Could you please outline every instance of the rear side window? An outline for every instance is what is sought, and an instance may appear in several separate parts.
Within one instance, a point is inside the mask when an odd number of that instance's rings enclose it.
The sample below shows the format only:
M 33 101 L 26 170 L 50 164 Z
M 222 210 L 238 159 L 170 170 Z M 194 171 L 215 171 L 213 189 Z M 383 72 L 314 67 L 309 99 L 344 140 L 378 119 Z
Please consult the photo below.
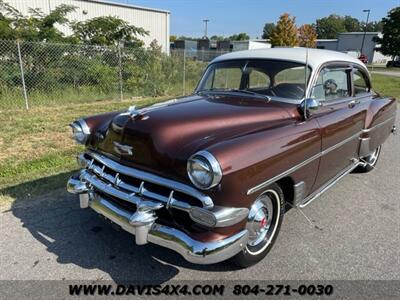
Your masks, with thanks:
M 361 95 L 367 93 L 369 93 L 370 89 L 366 78 L 367 78 L 365 74 L 361 71 L 359 70 L 355 70 L 353 73 L 353 81 L 354 85 L 355 93 L 356 96 Z

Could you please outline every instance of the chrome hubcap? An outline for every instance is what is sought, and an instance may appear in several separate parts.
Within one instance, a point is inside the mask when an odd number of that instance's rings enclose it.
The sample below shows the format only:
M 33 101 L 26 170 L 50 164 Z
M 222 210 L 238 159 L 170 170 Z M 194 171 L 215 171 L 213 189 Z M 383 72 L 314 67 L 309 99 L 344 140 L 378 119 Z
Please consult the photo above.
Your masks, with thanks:
M 259 200 L 253 205 L 252 209 L 255 213 L 249 223 L 248 230 L 249 228 L 249 240 L 248 244 L 252 246 L 258 245 L 265 237 L 271 224 L 272 217 L 273 213 L 272 208 L 272 202 L 268 197 L 267 199 Z
M 269 190 L 256 199 L 250 210 L 246 227 L 249 233 L 247 246 L 246 249 L 249 253 L 255 255 L 264 251 L 271 241 L 273 236 L 274 236 L 275 230 L 279 220 L 280 206 L 280 202 L 279 195 L 273 190 Z

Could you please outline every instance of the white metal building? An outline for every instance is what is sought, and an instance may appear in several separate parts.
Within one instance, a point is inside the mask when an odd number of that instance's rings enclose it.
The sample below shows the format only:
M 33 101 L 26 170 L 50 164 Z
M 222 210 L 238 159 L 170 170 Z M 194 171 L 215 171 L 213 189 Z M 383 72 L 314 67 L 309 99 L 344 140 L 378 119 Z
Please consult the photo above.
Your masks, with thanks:
M 169 53 L 170 17 L 170 11 L 144 7 L 123 3 L 99 0 L 12 0 L 4 0 L 14 7 L 19 10 L 22 14 L 27 15 L 30 8 L 39 8 L 45 13 L 50 13 L 48 12 L 61 4 L 73 5 L 77 9 L 68 15 L 68 20 L 83 21 L 96 17 L 103 16 L 115 16 L 120 18 L 135 26 L 144 28 L 145 30 L 149 31 L 149 35 L 141 38 L 147 46 L 155 39 L 162 47 L 163 51 Z M 67 28 L 61 30 L 67 34 L 71 33 Z
M 317 48 L 324 49 L 333 50 L 342 52 L 346 52 L 351 55 L 358 57 L 360 55 L 362 42 L 364 34 L 364 32 L 347 32 L 338 34 L 338 39 L 317 39 Z M 367 55 L 369 63 L 380 64 L 385 64 L 389 60 L 391 60 L 391 57 L 385 56 L 378 51 L 379 45 L 374 41 L 374 37 L 382 37 L 382 34 L 379 32 L 365 32 L 365 38 L 363 48 L 363 53 Z

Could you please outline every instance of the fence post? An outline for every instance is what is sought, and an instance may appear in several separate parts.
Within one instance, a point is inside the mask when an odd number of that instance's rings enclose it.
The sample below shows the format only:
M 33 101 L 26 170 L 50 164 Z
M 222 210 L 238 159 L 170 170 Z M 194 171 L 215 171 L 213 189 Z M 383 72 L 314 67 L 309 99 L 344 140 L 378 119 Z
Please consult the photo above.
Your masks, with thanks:
M 186 52 L 185 50 L 187 49 L 183 49 L 183 96 L 185 96 L 186 92 L 186 88 L 185 90 L 186 84 Z
M 120 97 L 120 101 L 123 101 L 123 86 L 122 69 L 122 64 L 121 51 L 121 47 L 119 43 L 118 46 L 118 57 L 119 63 L 118 61 L 119 67 L 119 81 Z
M 17 44 L 18 56 L 20 68 L 22 85 L 23 89 L 23 93 L 25 102 L 25 106 L 28 111 L 29 108 L 28 99 L 27 95 L 26 86 L 25 82 L 23 65 L 21 52 L 19 40 L 17 40 Z

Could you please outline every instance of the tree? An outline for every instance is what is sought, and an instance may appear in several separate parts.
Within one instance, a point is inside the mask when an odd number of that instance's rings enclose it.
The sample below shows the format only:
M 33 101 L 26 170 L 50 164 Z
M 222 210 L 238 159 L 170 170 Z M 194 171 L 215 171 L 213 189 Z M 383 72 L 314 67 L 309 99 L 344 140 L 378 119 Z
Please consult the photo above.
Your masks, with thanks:
M 366 31 L 369 32 L 382 32 L 383 28 L 383 22 L 381 21 L 375 21 L 373 22 L 369 22 L 366 26 Z M 362 22 L 361 25 L 362 31 L 364 30 L 365 26 L 365 22 Z
M 394 59 L 395 57 L 400 55 L 400 7 L 396 7 L 389 11 L 387 17 L 383 18 L 382 21 L 383 26 L 382 30 L 383 38 L 376 37 L 374 40 L 381 45 L 380 46 L 379 50 L 382 54 L 390 56 Z
M 346 16 L 343 18 L 343 22 L 345 29 L 346 32 L 358 32 L 362 31 L 361 25 L 359 20 L 350 16 Z
M 333 39 L 337 38 L 338 33 L 345 32 L 346 28 L 344 24 L 343 18 L 337 15 L 332 14 L 330 16 L 319 19 L 316 20 L 316 29 L 317 35 L 319 39 Z
M 102 45 L 109 46 L 123 44 L 126 46 L 135 47 L 143 46 L 143 42 L 137 37 L 148 35 L 148 32 L 142 28 L 130 25 L 125 21 L 117 17 L 109 16 L 102 16 L 83 21 L 74 23 L 72 27 L 74 32 L 74 36 L 79 40 L 92 45 Z
M 250 36 L 246 33 L 238 33 L 240 34 L 235 34 L 230 36 L 228 39 L 234 41 L 238 41 L 249 40 L 250 38 Z
M 171 43 L 175 42 L 177 40 L 177 36 L 175 35 L 170 35 L 169 40 Z
M 30 41 L 60 42 L 65 41 L 70 41 L 57 27 L 56 25 L 69 25 L 69 21 L 66 17 L 67 14 L 75 10 L 74 6 L 62 4 L 58 6 L 47 15 L 45 15 L 40 9 L 29 9 L 29 16 L 23 16 L 19 11 L 3 1 L 0 0 L 0 39 L 7 39 L 11 40 L 18 39 Z
M 271 44 L 274 46 L 287 46 L 292 47 L 298 45 L 297 30 L 295 23 L 295 17 L 290 17 L 289 13 L 284 13 L 286 14 L 281 15 L 279 20 L 276 26 L 272 32 L 270 38 Z
M 262 37 L 264 39 L 269 39 L 275 27 L 275 24 L 273 23 L 267 23 L 264 25 Z
M 298 31 L 299 35 L 299 44 L 301 47 L 314 48 L 316 47 L 316 43 L 317 35 L 315 30 L 312 25 L 306 24 L 305 24 L 300 27 Z
M 221 41 L 223 41 L 229 39 L 223 36 L 214 35 L 210 37 L 210 40 Z

